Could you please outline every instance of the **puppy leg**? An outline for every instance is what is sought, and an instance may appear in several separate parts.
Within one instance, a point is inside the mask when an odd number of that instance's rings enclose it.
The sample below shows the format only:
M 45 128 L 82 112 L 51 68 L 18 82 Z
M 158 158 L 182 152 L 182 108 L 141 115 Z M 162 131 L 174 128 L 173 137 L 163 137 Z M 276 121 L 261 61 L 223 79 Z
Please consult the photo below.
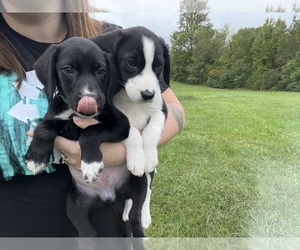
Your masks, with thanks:
M 51 155 L 53 151 L 54 145 L 54 141 L 57 134 L 56 127 L 54 122 L 50 120 L 44 120 L 34 129 L 34 136 L 32 141 L 24 158 L 28 169 L 34 174 L 41 172 L 46 166 L 49 163 Z
M 100 148 L 101 143 L 106 142 L 120 142 L 124 140 L 128 137 L 129 129 L 129 122 L 126 116 L 121 112 L 112 106 L 106 113 L 104 111 L 101 115 L 99 119 L 101 122 L 97 124 L 90 126 L 83 130 L 81 135 L 79 139 L 79 143 L 81 147 L 82 153 L 81 169 L 84 177 L 89 183 L 96 180 L 103 169 L 104 165 L 102 159 L 102 154 Z
M 147 191 L 146 195 L 145 200 L 142 207 L 141 218 L 142 227 L 145 229 L 146 229 L 150 226 L 151 222 L 150 204 L 151 196 L 151 192 L 152 192 L 150 187 L 151 183 L 151 178 L 150 174 L 146 173 L 147 181 Z
M 129 193 L 130 192 L 128 196 L 131 197 L 132 201 L 132 207 L 129 213 L 129 220 L 133 238 L 134 237 L 144 237 L 144 233 L 141 221 L 141 213 L 143 205 L 144 202 L 146 198 L 147 184 L 147 179 L 145 175 L 141 177 L 132 176 L 131 176 Z
M 124 141 L 124 142 L 126 149 L 127 168 L 133 175 L 137 176 L 141 176 L 144 174 L 145 164 L 145 154 L 144 154 L 142 138 L 139 131 L 134 127 L 132 126 L 131 125 L 128 138 Z
M 125 205 L 122 217 L 125 222 L 129 220 L 129 214 L 132 207 L 133 202 L 132 199 L 127 199 L 125 203 Z
M 96 180 L 102 171 L 104 167 L 104 165 L 102 159 L 102 154 L 100 150 L 100 148 L 101 140 L 97 134 L 93 134 L 93 131 L 87 129 L 85 130 L 84 130 L 79 140 L 79 142 L 81 149 L 81 169 L 83 176 L 88 183 L 90 183 Z
M 68 195 L 66 203 L 67 209 L 67 214 L 74 226 L 77 230 L 79 234 L 79 237 L 96 237 L 97 235 L 96 231 L 94 229 L 91 225 L 88 219 L 88 216 L 89 210 L 93 203 L 97 198 L 98 197 L 90 197 L 87 195 L 82 193 L 79 188 L 78 188 L 76 183 L 75 182 L 73 187 Z
M 165 115 L 160 111 L 153 114 L 148 124 L 145 128 L 142 134 L 143 142 L 143 146 L 145 154 L 146 163 L 145 168 L 145 172 L 149 173 L 153 171 L 158 164 L 158 155 L 157 148 L 164 125 L 165 121 Z

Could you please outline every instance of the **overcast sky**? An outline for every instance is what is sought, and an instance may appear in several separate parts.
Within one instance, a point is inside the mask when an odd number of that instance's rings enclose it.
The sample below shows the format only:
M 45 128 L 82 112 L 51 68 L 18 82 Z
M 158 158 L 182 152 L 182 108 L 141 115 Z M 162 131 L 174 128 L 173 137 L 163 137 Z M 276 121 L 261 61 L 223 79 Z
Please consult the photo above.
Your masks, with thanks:
M 161 36 L 169 43 L 170 34 L 176 30 L 179 17 L 179 6 L 180 0 L 95 0 L 90 0 L 93 5 L 111 12 L 109 13 L 97 14 L 97 18 L 112 22 L 123 26 L 124 28 L 132 26 L 141 25 L 148 27 Z M 209 11 L 210 11 L 209 17 L 216 28 L 220 28 L 226 23 L 230 24 L 233 30 L 243 27 L 257 27 L 263 24 L 267 16 L 266 15 L 265 10 L 266 6 L 283 7 L 286 11 L 286 13 L 280 16 L 290 22 L 292 18 L 292 9 L 293 3 L 297 0 L 252 0 L 248 1 L 242 0 L 208 0 Z

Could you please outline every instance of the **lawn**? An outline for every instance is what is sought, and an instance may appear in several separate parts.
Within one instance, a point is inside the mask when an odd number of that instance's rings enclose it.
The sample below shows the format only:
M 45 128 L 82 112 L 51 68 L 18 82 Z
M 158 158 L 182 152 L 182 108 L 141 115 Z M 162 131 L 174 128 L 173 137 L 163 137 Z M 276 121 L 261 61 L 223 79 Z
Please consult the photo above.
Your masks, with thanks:
M 172 88 L 182 103 L 185 109 L 187 122 L 183 131 L 169 143 L 159 150 L 160 163 L 153 184 L 153 192 L 151 204 L 152 224 L 146 231 L 147 236 L 156 237 L 300 237 L 300 108 L 300 93 L 276 92 L 260 92 L 240 90 L 222 90 L 176 83 L 172 83 Z

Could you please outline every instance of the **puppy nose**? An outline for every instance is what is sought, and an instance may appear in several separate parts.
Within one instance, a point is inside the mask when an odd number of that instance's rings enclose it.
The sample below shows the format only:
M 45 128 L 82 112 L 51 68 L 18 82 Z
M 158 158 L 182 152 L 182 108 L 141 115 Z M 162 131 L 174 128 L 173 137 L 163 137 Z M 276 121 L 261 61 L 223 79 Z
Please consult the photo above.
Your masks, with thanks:
M 154 95 L 155 95 L 155 91 L 152 91 L 152 92 L 148 90 L 144 90 L 146 91 L 141 91 L 141 95 L 143 99 L 143 100 L 147 101 L 153 99 Z

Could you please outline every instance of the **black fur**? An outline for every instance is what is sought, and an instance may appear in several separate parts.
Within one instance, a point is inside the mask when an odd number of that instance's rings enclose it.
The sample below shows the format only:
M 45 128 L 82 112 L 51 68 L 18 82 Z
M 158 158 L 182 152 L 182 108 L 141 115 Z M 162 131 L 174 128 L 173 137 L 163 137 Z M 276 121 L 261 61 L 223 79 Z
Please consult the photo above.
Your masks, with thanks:
M 102 162 L 102 155 L 98 148 L 102 142 L 119 142 L 127 138 L 129 129 L 128 119 L 117 109 L 110 102 L 112 95 L 110 86 L 115 86 L 111 82 L 115 82 L 117 73 L 110 64 L 110 60 L 106 53 L 89 40 L 82 38 L 72 38 L 60 44 L 50 46 L 37 62 L 35 66 L 37 75 L 39 79 L 44 85 L 47 96 L 50 101 L 48 110 L 43 120 L 34 130 L 34 137 L 31 143 L 25 158 L 27 163 L 32 162 L 39 166 L 43 166 L 47 165 L 53 151 L 54 140 L 57 135 L 63 135 L 64 132 L 63 127 L 67 124 L 76 134 L 73 133 L 71 139 L 79 140 L 82 152 L 82 160 L 88 163 L 95 162 Z M 74 129 L 75 125 L 72 121 L 72 117 L 77 108 L 78 103 L 82 96 L 87 94 L 83 93 L 83 86 L 87 89 L 91 91 L 91 95 L 97 102 L 98 113 L 94 115 L 97 120 L 102 122 L 82 130 Z M 69 116 L 60 117 L 59 116 L 70 109 Z M 94 114 L 79 114 L 87 117 Z M 52 97 L 57 87 L 57 93 L 53 99 Z

